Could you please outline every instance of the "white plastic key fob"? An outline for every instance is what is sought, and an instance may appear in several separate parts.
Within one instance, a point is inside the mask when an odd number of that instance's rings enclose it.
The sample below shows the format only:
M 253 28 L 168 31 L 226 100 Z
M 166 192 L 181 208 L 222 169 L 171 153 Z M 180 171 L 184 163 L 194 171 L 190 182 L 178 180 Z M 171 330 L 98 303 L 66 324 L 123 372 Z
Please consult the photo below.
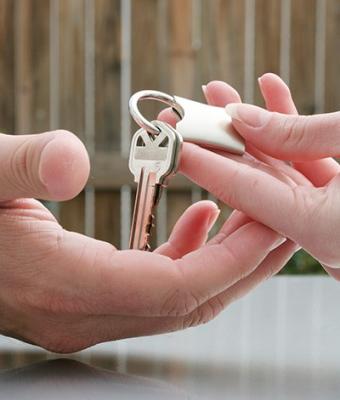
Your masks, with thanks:
M 183 115 L 181 120 L 177 122 L 176 129 L 182 136 L 184 141 L 195 143 L 202 146 L 226 151 L 238 154 L 243 154 L 245 150 L 245 146 L 243 140 L 233 127 L 231 118 L 222 107 L 218 107 L 205 104 L 190 100 L 182 97 L 174 96 L 175 100 L 181 107 L 183 111 Z

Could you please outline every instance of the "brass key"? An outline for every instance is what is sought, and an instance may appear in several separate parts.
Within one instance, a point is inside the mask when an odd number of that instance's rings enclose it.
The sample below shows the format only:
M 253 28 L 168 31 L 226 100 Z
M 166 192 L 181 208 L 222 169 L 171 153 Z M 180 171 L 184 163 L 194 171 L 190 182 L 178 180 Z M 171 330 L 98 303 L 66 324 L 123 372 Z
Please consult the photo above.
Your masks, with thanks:
M 133 137 L 130 150 L 129 165 L 130 171 L 134 174 L 135 180 L 138 184 L 131 229 L 130 240 L 130 249 L 149 250 L 149 238 L 154 219 L 154 209 L 158 202 L 160 197 L 162 188 L 167 185 L 167 180 L 176 173 L 178 165 L 182 143 L 182 138 L 174 129 L 164 122 L 157 121 L 153 121 L 152 124 L 158 132 L 157 136 L 148 132 L 143 128 L 137 131 Z

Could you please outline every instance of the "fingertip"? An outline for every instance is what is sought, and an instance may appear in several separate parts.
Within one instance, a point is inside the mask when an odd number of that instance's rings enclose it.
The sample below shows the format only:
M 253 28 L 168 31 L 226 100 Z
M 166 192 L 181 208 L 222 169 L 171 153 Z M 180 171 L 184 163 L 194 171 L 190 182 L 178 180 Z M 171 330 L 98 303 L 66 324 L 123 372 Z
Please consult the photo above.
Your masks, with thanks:
M 206 96 L 208 100 L 209 104 L 222 107 L 229 103 L 234 102 L 232 103 L 237 103 L 241 102 L 241 98 L 236 89 L 227 83 L 223 81 L 216 80 L 209 82 L 206 86 Z
M 214 225 L 220 213 L 220 210 L 217 204 L 212 201 L 208 200 L 202 200 L 189 207 L 189 209 L 193 214 L 195 219 L 202 225 L 202 220 L 206 219 L 205 229 L 209 232 Z
M 286 114 L 296 114 L 297 112 L 294 102 L 291 95 L 291 92 L 287 84 L 277 75 L 273 73 L 266 73 L 259 78 L 259 84 L 260 90 L 265 101 L 267 109 L 271 111 L 274 111 Z
M 173 127 L 176 127 L 177 121 L 178 123 L 178 118 L 174 111 L 173 112 L 172 108 L 166 108 L 160 112 L 157 118 L 158 119 L 169 124 Z
M 52 199 L 57 201 L 68 200 L 76 196 L 84 187 L 88 178 L 90 169 L 90 164 L 88 154 L 84 145 L 73 133 L 61 130 L 55 132 L 54 138 L 46 144 L 41 154 L 39 166 L 39 176 L 42 183 L 43 183 Z
M 183 215 L 191 219 L 191 223 L 195 223 L 193 224 L 196 225 L 196 221 L 201 227 L 203 221 L 206 221 L 205 227 L 211 227 L 216 220 L 220 211 L 220 210 L 215 202 L 208 200 L 202 200 L 193 204 L 187 209 Z
M 260 84 L 260 88 L 266 91 L 270 90 L 279 89 L 282 91 L 284 91 L 288 94 L 289 93 L 290 95 L 290 90 L 288 86 L 282 78 L 277 75 L 273 73 L 264 73 L 258 80 Z

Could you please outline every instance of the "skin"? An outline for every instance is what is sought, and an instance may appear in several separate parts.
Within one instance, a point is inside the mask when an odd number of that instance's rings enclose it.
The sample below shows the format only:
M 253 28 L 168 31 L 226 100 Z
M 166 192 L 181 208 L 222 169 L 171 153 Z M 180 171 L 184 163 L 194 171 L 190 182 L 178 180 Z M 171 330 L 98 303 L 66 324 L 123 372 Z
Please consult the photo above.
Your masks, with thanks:
M 339 245 L 340 227 L 338 221 L 340 217 L 339 199 L 340 195 L 340 168 L 337 162 L 331 158 L 340 154 L 340 112 L 313 116 L 298 116 L 289 89 L 279 77 L 273 74 L 266 74 L 259 81 L 260 88 L 269 111 L 250 105 L 240 104 L 240 99 L 236 92 L 233 99 L 227 98 L 232 88 L 221 82 L 211 82 L 206 89 L 207 97 L 217 105 L 233 104 L 227 106 L 226 110 L 232 117 L 234 127 L 246 141 L 248 152 L 257 159 L 247 161 L 245 157 L 227 157 L 193 145 L 186 146 L 181 167 L 182 173 L 226 203 L 281 234 L 305 249 L 320 262 L 333 277 L 340 280 L 340 249 Z
M 63 201 L 75 197 L 83 187 L 89 175 L 89 158 L 83 145 L 71 132 L 57 131 L 34 135 L 0 135 L 0 227 L 0 332 L 40 346 L 55 352 L 66 353 L 77 351 L 100 342 L 136 336 L 172 331 L 204 323 L 213 318 L 230 303 L 282 268 L 296 249 L 296 245 L 273 230 L 239 213 L 234 213 L 225 223 L 220 231 L 210 242 L 206 243 L 208 232 L 218 216 L 218 209 L 214 203 L 205 200 L 189 207 L 176 224 L 168 241 L 153 253 L 129 250 L 120 251 L 110 244 L 63 229 L 48 210 L 34 198 Z M 184 153 L 183 166 L 187 164 Z

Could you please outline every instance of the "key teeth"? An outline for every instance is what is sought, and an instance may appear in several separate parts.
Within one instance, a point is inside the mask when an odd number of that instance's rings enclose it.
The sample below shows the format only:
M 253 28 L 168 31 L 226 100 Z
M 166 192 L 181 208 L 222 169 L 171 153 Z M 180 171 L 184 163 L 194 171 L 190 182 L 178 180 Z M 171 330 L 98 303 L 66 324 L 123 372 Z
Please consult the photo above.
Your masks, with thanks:
M 151 251 L 151 247 L 149 243 L 149 239 L 151 235 L 151 231 L 153 227 L 155 227 L 154 221 L 155 219 L 155 215 L 153 214 L 151 214 L 149 218 L 149 222 L 146 228 L 147 231 L 146 236 L 147 242 L 145 246 L 145 251 Z

